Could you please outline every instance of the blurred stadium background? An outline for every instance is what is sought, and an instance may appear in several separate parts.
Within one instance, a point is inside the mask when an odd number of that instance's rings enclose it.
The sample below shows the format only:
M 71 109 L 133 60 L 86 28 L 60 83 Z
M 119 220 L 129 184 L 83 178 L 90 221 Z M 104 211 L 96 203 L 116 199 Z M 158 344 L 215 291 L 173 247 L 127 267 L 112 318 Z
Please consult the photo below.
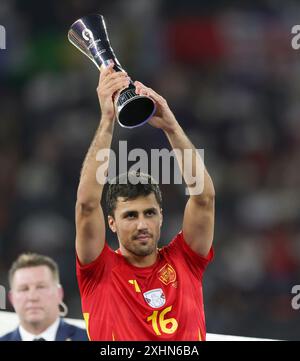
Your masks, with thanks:
M 215 259 L 206 272 L 204 284 L 207 332 L 268 338 L 297 340 L 300 333 L 300 312 L 291 308 L 292 286 L 300 282 L 300 122 L 300 52 L 291 48 L 291 27 L 300 23 L 300 4 L 296 1 L 202 1 L 154 0 L 100 1 L 86 0 L 42 1 L 0 0 L 0 24 L 5 26 L 7 33 L 7 49 L 0 52 L 0 284 L 7 286 L 7 272 L 12 261 L 23 251 L 34 251 L 49 255 L 58 262 L 70 317 L 81 317 L 80 300 L 75 276 L 74 247 L 74 206 L 81 165 L 99 120 L 99 108 L 96 92 L 98 72 L 95 66 L 67 41 L 68 27 L 78 18 L 94 11 L 105 16 L 112 46 L 120 62 L 133 78 L 141 80 L 165 96 L 180 122 L 197 147 L 205 149 L 205 161 L 216 187 Z M 184 186 L 162 186 L 165 220 L 161 239 L 167 243 L 180 228 L 185 201 Z M 160 132 L 147 125 L 137 130 L 127 130 L 116 127 L 114 148 L 117 152 L 119 140 L 127 140 L 130 148 L 141 147 L 145 149 L 168 147 L 166 140 Z M 116 248 L 116 241 L 110 232 L 107 240 Z

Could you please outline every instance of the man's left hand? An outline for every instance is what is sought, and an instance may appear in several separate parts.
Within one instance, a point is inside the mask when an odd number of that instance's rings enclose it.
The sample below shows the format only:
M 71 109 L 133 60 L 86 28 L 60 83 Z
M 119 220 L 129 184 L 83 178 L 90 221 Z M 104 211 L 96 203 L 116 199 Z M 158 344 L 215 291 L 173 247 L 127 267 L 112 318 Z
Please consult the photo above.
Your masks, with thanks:
M 139 95 L 144 95 L 149 97 L 155 102 L 156 106 L 156 111 L 152 118 L 147 122 L 154 127 L 159 128 L 167 132 L 173 131 L 178 127 L 178 123 L 174 115 L 170 109 L 168 105 L 166 100 L 152 89 L 137 81 L 136 80 L 134 84 L 136 88 L 135 92 Z

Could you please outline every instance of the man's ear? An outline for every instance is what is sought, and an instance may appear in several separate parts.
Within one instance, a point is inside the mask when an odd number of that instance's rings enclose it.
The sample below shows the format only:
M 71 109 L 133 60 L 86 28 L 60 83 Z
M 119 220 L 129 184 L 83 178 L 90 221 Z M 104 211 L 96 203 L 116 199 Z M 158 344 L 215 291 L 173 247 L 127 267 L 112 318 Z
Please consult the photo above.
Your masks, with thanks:
M 116 228 L 115 221 L 114 217 L 109 215 L 108 218 L 108 224 L 110 228 L 112 231 L 112 232 L 116 233 Z
M 162 226 L 163 220 L 163 211 L 161 207 L 160 212 L 160 228 Z
M 63 288 L 61 284 L 58 284 L 58 293 L 60 301 L 61 302 L 63 300 L 64 296 L 64 292 Z

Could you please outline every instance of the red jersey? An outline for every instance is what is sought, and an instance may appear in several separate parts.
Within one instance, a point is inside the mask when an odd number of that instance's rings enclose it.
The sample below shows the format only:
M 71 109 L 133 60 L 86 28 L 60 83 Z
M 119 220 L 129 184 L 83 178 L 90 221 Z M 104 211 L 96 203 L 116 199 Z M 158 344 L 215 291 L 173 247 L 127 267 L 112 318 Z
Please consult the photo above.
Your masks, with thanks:
M 206 257 L 200 256 L 191 249 L 184 240 L 182 232 L 180 232 L 170 244 L 159 250 L 155 264 L 149 267 L 140 268 L 132 265 L 120 254 L 114 251 L 105 244 L 103 250 L 96 260 L 86 265 L 81 265 L 77 256 L 77 276 L 81 297 L 83 314 L 86 324 L 90 340 L 143 341 L 188 341 L 205 340 L 206 334 L 202 287 L 202 278 L 204 270 L 213 257 L 213 248 Z

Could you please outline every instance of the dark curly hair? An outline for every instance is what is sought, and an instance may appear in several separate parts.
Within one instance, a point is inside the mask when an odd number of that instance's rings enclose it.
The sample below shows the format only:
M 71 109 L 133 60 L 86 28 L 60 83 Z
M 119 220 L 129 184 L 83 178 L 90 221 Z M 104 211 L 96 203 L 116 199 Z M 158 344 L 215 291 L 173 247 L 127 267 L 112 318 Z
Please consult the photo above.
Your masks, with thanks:
M 113 216 L 115 210 L 118 197 L 123 197 L 127 200 L 131 200 L 136 198 L 140 196 L 147 196 L 153 192 L 160 207 L 162 207 L 162 197 L 160 189 L 157 183 L 154 178 L 147 174 L 136 171 L 132 171 L 125 173 L 121 174 L 109 182 L 109 187 L 106 196 L 106 200 L 107 210 L 109 215 Z

